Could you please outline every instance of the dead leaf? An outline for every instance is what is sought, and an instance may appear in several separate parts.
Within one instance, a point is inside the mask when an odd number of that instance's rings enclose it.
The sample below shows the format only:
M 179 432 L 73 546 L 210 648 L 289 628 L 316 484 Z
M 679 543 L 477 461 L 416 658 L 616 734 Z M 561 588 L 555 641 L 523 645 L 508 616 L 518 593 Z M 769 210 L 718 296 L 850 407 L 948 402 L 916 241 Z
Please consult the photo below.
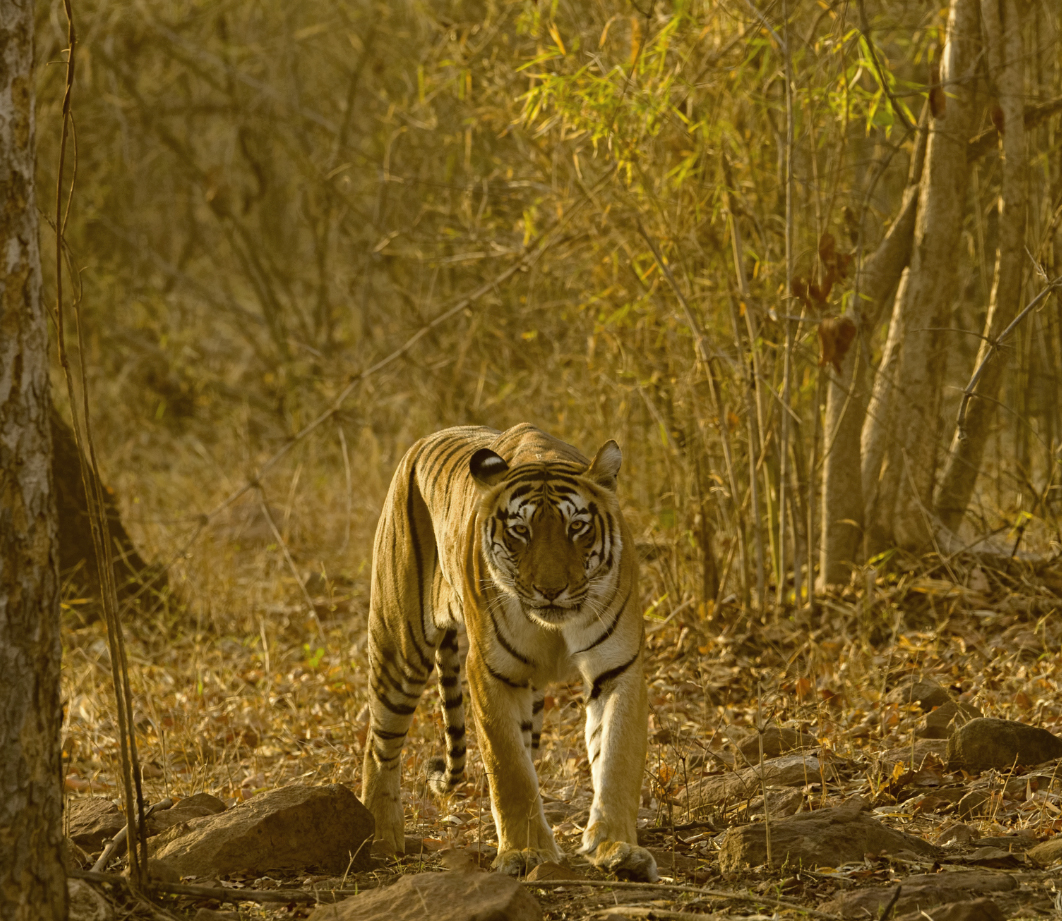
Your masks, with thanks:
M 832 365 L 837 373 L 841 374 L 841 364 L 856 335 L 857 329 L 855 322 L 847 316 L 825 318 L 819 325 L 818 331 L 821 345 L 821 354 L 819 366 Z

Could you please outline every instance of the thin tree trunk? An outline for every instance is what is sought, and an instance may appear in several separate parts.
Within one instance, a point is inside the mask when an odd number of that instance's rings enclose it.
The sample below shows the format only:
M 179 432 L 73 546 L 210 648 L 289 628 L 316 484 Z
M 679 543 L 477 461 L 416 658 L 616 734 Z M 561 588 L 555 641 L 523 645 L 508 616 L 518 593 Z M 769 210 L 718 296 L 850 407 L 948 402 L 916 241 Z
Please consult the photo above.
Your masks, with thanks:
M 67 912 L 67 896 L 61 849 L 60 658 L 58 575 L 55 498 L 50 471 L 51 440 L 47 325 L 40 299 L 41 279 L 34 183 L 35 150 L 33 48 L 34 4 L 28 0 L 0 0 L 0 253 L 4 259 L 0 279 L 0 675 L 0 919 L 65 919 Z
M 917 213 L 918 191 L 925 161 L 927 112 L 923 112 L 899 213 L 877 248 L 864 262 L 855 280 L 852 315 L 857 331 L 853 346 L 842 360 L 840 375 L 825 366 L 829 379 L 825 413 L 820 572 L 824 584 L 846 583 L 861 554 L 864 534 L 864 496 L 874 490 L 864 479 L 870 473 L 861 461 L 863 434 L 876 425 L 876 417 L 867 413 L 869 390 L 869 347 L 890 294 L 897 289 L 902 273 L 909 263 Z M 880 462 L 880 454 L 872 473 L 876 477 Z
M 979 10 L 975 0 L 951 0 L 946 41 L 942 57 L 941 80 L 946 93 L 944 103 L 931 120 L 925 168 L 921 185 L 913 250 L 907 283 L 893 313 L 898 350 L 891 382 L 893 405 L 885 418 L 892 421 L 885 435 L 885 458 L 881 473 L 872 525 L 889 544 L 922 549 L 933 538 L 932 495 L 939 452 L 938 439 L 940 401 L 948 336 L 969 174 L 967 148 L 974 124 L 975 74 L 980 42 Z
M 986 359 L 990 345 L 1014 318 L 1021 302 L 1026 214 L 1026 162 L 1023 105 L 1023 68 L 1021 24 L 1015 0 L 982 0 L 981 12 L 987 38 L 990 81 L 994 86 L 1003 115 L 1002 144 L 1003 148 L 1002 185 L 999 201 L 998 248 L 994 282 L 976 367 Z M 1003 355 L 997 354 L 990 358 L 984 372 L 975 386 L 965 421 L 965 431 L 957 431 L 953 439 L 937 499 L 936 512 L 945 527 L 955 531 L 962 521 L 976 482 L 993 418 L 1005 363 Z

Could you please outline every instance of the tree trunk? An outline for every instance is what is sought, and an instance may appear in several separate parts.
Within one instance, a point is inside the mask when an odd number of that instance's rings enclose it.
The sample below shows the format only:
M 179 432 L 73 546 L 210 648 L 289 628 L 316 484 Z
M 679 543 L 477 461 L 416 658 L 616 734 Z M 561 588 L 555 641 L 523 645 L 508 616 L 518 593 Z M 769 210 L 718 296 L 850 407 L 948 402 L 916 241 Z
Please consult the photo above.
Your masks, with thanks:
M 882 368 L 881 374 L 890 373 L 891 404 L 882 421 L 889 428 L 874 434 L 885 449 L 870 526 L 884 544 L 922 549 L 933 537 L 932 494 L 938 458 L 939 410 L 951 313 L 969 174 L 967 148 L 974 124 L 975 74 L 980 42 L 980 27 L 977 0 L 951 0 L 941 71 L 942 95 L 930 123 L 926 163 L 921 185 L 913 251 L 906 285 L 897 297 L 889 337 L 896 345 L 891 368 Z
M 975 386 L 965 421 L 965 431 L 957 431 L 953 439 L 937 499 L 936 511 L 943 525 L 954 532 L 960 525 L 976 483 L 995 410 L 1005 359 L 999 352 L 988 358 L 990 346 L 1015 317 L 1021 301 L 1026 214 L 1026 161 L 1023 104 L 1023 54 L 1020 16 L 1015 0 L 982 0 L 982 15 L 988 46 L 989 78 L 994 87 L 1003 117 L 1002 145 L 1003 149 L 1002 186 L 998 205 L 999 211 L 998 249 L 994 281 L 982 339 L 975 368 L 987 359 L 985 370 Z
M 924 165 L 926 145 L 926 120 L 924 112 L 911 161 L 908 180 L 898 215 L 873 254 L 865 260 L 856 280 L 851 314 L 858 332 L 852 347 L 842 361 L 840 374 L 830 373 L 826 405 L 822 501 L 822 533 L 820 547 L 820 571 L 823 584 L 847 582 L 853 566 L 861 557 L 864 528 L 864 489 L 861 459 L 861 436 L 867 415 L 869 368 L 869 347 L 888 299 L 909 262 L 917 212 L 918 190 Z
M 28 0 L 0 0 L 0 222 L 0 252 L 4 261 L 0 278 L 0 675 L 0 917 L 6 919 L 63 919 L 67 913 L 67 896 L 61 849 L 60 648 L 55 500 L 50 471 L 48 340 L 46 320 L 40 299 L 41 278 L 34 182 L 35 158 L 33 72 L 33 3 Z

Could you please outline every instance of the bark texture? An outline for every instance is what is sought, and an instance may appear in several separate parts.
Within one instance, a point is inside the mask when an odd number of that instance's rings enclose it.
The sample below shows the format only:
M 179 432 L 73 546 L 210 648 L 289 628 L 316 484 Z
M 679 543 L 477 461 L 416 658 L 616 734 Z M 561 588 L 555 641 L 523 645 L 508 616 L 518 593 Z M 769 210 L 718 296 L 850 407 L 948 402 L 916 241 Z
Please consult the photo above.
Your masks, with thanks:
M 856 279 L 852 316 L 857 327 L 857 339 L 842 362 L 840 374 L 830 373 L 826 404 L 822 502 L 822 534 L 820 548 L 820 574 L 825 585 L 846 582 L 861 556 L 864 530 L 864 489 L 861 460 L 861 437 L 867 414 L 869 379 L 868 347 L 889 298 L 909 262 L 917 212 L 918 189 L 923 169 L 926 146 L 926 112 L 923 117 L 913 153 L 908 181 L 899 212 L 882 241 L 864 262 Z
M 1021 304 L 1026 214 L 1026 163 L 1023 103 L 1023 49 L 1020 15 L 1015 0 L 982 0 L 981 11 L 987 43 L 989 74 L 1003 116 L 1002 147 L 1003 155 L 1001 191 L 998 206 L 999 213 L 997 261 L 987 317 L 975 368 L 988 358 L 984 372 L 976 384 L 966 418 L 965 432 L 955 432 L 937 498 L 936 512 L 942 524 L 953 532 L 960 525 L 970 500 L 982 462 L 985 446 L 996 411 L 996 404 L 1006 358 L 997 352 L 988 359 L 989 347 L 1015 317 Z
M 933 537 L 932 496 L 938 459 L 939 410 L 956 276 L 969 175 L 967 147 L 974 125 L 977 62 L 980 45 L 980 20 L 977 0 L 951 0 L 940 76 L 946 93 L 943 107 L 931 118 L 925 167 L 920 190 L 912 256 L 907 281 L 894 306 L 889 340 L 895 346 L 889 366 L 884 363 L 880 374 L 889 373 L 890 407 L 881 420 L 888 428 L 873 434 L 884 447 L 884 459 L 879 477 L 867 470 L 877 487 L 871 522 L 871 550 L 890 545 L 922 549 Z
M 0 919 L 19 921 L 66 918 L 66 884 L 61 855 L 60 652 L 55 500 L 50 470 L 48 343 L 46 320 L 40 300 L 40 265 L 34 184 L 33 3 L 28 0 L 0 0 L 0 259 L 4 263 L 0 275 L 0 677 Z

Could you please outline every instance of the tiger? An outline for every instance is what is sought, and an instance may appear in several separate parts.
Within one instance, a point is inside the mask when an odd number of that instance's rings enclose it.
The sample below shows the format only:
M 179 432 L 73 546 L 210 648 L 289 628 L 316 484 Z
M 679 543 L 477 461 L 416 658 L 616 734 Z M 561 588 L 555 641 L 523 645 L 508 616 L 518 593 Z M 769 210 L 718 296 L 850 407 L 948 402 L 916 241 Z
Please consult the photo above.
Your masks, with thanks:
M 546 685 L 581 678 L 585 688 L 585 736 L 594 795 L 580 850 L 596 867 L 635 880 L 659 879 L 653 855 L 637 843 L 637 816 L 647 749 L 648 720 L 644 625 L 639 605 L 637 562 L 633 539 L 616 500 L 622 453 L 615 441 L 606 441 L 591 462 L 571 446 L 525 422 L 503 432 L 475 426 L 449 428 L 421 439 L 404 455 L 391 483 L 375 536 L 368 621 L 369 721 L 363 763 L 362 800 L 374 817 L 376 844 L 386 852 L 405 853 L 400 774 L 402 746 L 431 671 L 437 666 L 447 747 L 445 757 L 428 762 L 429 786 L 442 795 L 462 784 L 466 759 L 466 730 L 461 675 L 463 663 L 499 845 L 493 868 L 517 877 L 541 863 L 564 860 L 545 816 L 533 758 L 540 746 Z

